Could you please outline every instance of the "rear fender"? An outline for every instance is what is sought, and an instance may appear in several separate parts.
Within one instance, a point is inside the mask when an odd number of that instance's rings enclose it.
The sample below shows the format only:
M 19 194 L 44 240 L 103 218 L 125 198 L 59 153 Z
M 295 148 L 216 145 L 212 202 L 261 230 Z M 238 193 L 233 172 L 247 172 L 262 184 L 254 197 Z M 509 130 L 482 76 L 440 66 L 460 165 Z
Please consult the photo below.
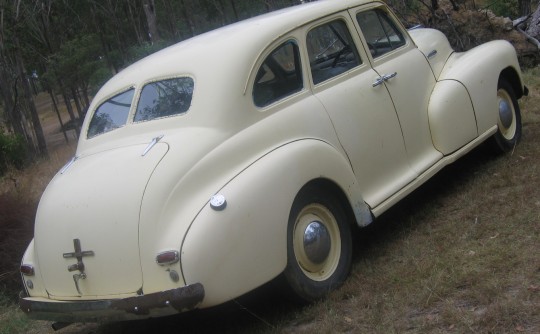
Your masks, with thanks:
M 524 91 L 524 87 L 515 50 L 509 42 L 503 41 L 493 41 L 481 45 L 469 51 L 462 53 L 456 53 L 452 54 L 447 62 L 441 75 L 440 80 L 456 80 L 463 84 L 467 90 L 472 101 L 477 123 L 478 133 L 481 134 L 493 128 L 497 123 L 497 87 L 499 78 L 504 71 L 509 71 L 517 75 L 518 89 L 515 93 L 520 97 Z
M 311 180 L 322 178 L 330 180 L 340 187 L 353 205 L 359 225 L 367 225 L 371 220 L 369 209 L 359 196 L 359 191 L 353 174 L 347 159 L 333 147 L 323 141 L 307 139 L 289 143 L 269 153 L 248 167 L 219 191 L 226 199 L 226 207 L 221 210 L 214 210 L 207 204 L 195 219 L 186 235 L 181 248 L 181 264 L 186 283 L 197 282 L 205 287 L 205 298 L 201 307 L 213 306 L 239 296 L 271 280 L 284 270 L 287 262 L 287 225 L 292 204 L 299 190 Z

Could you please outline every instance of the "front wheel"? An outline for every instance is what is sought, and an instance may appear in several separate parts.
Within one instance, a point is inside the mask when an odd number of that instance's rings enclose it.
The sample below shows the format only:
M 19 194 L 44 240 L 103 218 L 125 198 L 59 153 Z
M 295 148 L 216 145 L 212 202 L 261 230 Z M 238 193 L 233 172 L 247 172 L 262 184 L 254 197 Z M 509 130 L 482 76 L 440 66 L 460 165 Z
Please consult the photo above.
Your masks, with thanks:
M 521 139 L 522 129 L 520 109 L 513 88 L 505 79 L 501 78 L 499 81 L 497 93 L 498 119 L 498 130 L 493 138 L 493 142 L 496 149 L 501 152 L 508 152 L 514 149 Z
M 288 263 L 284 273 L 287 282 L 295 295 L 304 301 L 313 301 L 321 298 L 341 284 L 347 277 L 350 269 L 352 254 L 352 241 L 351 232 L 347 217 L 339 200 L 331 194 L 326 194 L 316 188 L 307 188 L 298 195 L 293 205 L 288 225 L 287 242 L 287 251 Z

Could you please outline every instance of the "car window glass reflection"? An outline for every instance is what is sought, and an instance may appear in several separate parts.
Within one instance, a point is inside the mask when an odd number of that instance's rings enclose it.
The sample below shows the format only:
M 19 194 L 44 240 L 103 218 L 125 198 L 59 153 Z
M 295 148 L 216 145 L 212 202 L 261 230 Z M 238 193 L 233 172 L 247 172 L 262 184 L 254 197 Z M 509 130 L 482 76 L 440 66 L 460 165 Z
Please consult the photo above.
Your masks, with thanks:
M 314 84 L 317 84 L 345 72 L 361 64 L 361 62 L 355 46 L 345 22 L 337 20 L 313 29 L 307 34 L 307 46 L 309 54 L 310 66 Z
M 258 71 L 253 89 L 253 99 L 256 106 L 263 107 L 268 105 L 294 93 L 298 92 L 303 88 L 303 84 L 298 46 L 292 41 L 287 41 L 274 50 L 265 60 Z
M 93 116 L 88 129 L 87 137 L 91 138 L 96 136 L 113 130 L 123 126 L 126 124 L 128 116 L 131 106 L 134 93 L 134 89 L 133 88 L 111 98 L 99 106 Z
M 194 83 L 193 79 L 188 77 L 182 77 L 154 82 L 145 85 L 141 93 L 134 120 L 136 122 L 153 120 L 153 119 L 177 115 L 187 112 L 191 105 Z
M 371 10 L 359 13 L 356 16 L 359 25 L 366 39 L 371 55 L 375 58 L 379 57 L 393 50 L 405 45 L 405 38 L 391 19 L 384 11 L 378 10 Z

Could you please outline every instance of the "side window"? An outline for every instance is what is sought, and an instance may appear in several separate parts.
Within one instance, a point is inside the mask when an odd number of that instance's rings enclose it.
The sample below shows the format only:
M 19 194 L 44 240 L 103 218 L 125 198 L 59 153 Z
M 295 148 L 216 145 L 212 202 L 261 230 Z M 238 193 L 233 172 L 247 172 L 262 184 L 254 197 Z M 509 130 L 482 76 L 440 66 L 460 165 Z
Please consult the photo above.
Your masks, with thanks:
M 265 60 L 258 70 L 253 89 L 253 99 L 256 106 L 263 107 L 292 94 L 298 92 L 303 89 L 303 84 L 299 52 L 299 49 L 296 43 L 292 41 L 287 41 L 275 49 Z
M 356 16 L 358 23 L 366 39 L 370 51 L 373 57 L 376 58 L 402 46 L 406 43 L 405 38 L 391 18 L 382 10 L 375 9 L 359 13 Z
M 91 138 L 96 136 L 113 130 L 123 126 L 126 124 L 134 94 L 134 89 L 132 88 L 111 98 L 100 105 L 96 110 L 90 122 L 87 134 L 87 138 Z
M 357 66 L 362 63 L 348 29 L 345 23 L 341 20 L 337 20 L 312 29 L 307 35 L 307 45 L 309 56 L 310 66 L 314 84 L 317 84 L 345 72 Z
M 194 85 L 193 79 L 188 77 L 183 77 L 153 82 L 145 85 L 141 93 L 134 118 L 134 122 L 147 121 L 159 118 L 177 115 L 185 113 L 190 108 Z

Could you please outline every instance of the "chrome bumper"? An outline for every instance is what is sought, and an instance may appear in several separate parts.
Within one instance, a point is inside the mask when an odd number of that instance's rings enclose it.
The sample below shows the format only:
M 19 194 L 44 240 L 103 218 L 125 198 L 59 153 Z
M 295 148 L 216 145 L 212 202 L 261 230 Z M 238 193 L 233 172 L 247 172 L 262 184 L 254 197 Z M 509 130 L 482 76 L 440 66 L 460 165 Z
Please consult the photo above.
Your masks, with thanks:
M 60 301 L 29 297 L 22 293 L 19 299 L 19 305 L 22 311 L 33 319 L 50 320 L 65 322 L 97 322 L 141 319 L 153 316 L 167 315 L 195 309 L 205 296 L 203 284 L 197 283 L 185 287 L 154 293 L 121 299 L 74 301 Z

